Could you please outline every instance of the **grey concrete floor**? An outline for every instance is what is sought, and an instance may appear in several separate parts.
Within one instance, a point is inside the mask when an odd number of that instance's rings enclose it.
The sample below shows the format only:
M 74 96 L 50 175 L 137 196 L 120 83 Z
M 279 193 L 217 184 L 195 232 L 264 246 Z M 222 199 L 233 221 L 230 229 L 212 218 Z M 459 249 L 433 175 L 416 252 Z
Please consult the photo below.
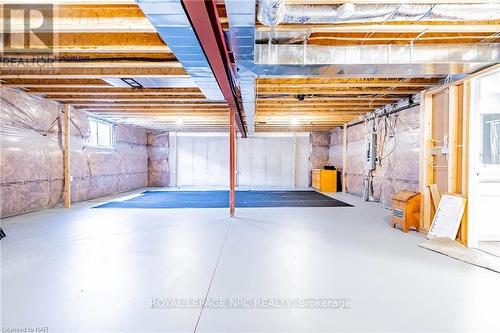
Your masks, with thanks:
M 500 274 L 463 263 L 418 247 L 425 237 L 415 232 L 406 234 L 389 226 L 390 212 L 373 203 L 361 203 L 358 197 L 336 194 L 336 198 L 351 203 L 356 207 L 312 208 L 274 208 L 238 209 L 236 218 L 229 220 L 227 209 L 90 209 L 96 202 L 77 203 L 70 209 L 59 208 L 45 210 L 2 220 L 7 237 L 1 241 L 2 328 L 48 327 L 49 332 L 194 332 L 349 332 L 500 331 Z M 348 309 L 297 306 L 303 299 L 347 299 Z M 203 309 L 195 303 L 206 298 L 210 301 Z M 220 307 L 222 300 L 243 304 Z M 287 308 L 277 306 L 287 301 L 298 302 Z M 178 307 L 168 308 L 172 299 Z
M 500 242 L 496 241 L 480 241 L 479 244 L 478 248 L 481 250 L 496 256 L 500 257 Z

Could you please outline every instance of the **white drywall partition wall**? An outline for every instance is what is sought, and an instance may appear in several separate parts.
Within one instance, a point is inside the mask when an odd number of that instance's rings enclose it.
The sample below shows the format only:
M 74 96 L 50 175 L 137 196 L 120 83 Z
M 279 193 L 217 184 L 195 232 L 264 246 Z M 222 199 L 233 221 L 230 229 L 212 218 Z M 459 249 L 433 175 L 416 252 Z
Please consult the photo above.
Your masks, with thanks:
M 284 188 L 308 188 L 309 158 L 309 139 L 308 134 L 283 134 L 266 134 L 258 135 L 244 139 L 238 138 L 237 143 L 237 186 L 261 188 L 269 187 Z M 223 188 L 228 186 L 229 172 L 229 163 L 228 138 L 227 134 L 178 133 L 176 140 L 172 140 L 171 154 L 170 161 L 176 164 L 171 167 L 171 175 L 172 183 L 179 187 L 216 188 Z
M 210 187 L 224 187 L 228 186 L 229 178 L 229 142 L 227 136 L 196 136 L 178 135 L 177 140 L 177 186 Z
M 309 133 L 306 133 L 302 136 L 296 136 L 296 148 L 295 157 L 296 155 L 295 164 L 296 168 L 295 171 L 295 188 L 309 188 L 310 168 L 309 169 L 310 149 L 310 140 Z
M 238 186 L 243 187 L 267 187 L 290 188 L 303 188 L 308 187 L 308 178 L 309 140 L 308 136 L 296 136 L 283 134 L 285 135 L 275 135 L 257 136 L 238 140 L 237 169 L 237 176 Z

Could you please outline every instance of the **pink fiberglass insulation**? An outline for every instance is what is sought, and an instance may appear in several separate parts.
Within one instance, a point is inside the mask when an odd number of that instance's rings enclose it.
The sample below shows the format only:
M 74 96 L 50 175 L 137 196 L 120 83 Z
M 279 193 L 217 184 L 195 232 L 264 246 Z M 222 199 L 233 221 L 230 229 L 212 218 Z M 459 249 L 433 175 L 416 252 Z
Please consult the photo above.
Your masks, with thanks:
M 342 171 L 343 167 L 343 127 L 338 127 L 331 132 L 331 143 L 329 149 L 329 164 L 336 167 L 337 170 Z
M 165 132 L 150 131 L 147 138 L 148 146 L 148 154 L 149 158 L 148 163 L 148 174 L 149 172 L 148 186 L 157 187 L 169 186 L 170 175 L 169 170 L 169 134 Z
M 379 156 L 381 160 L 374 174 L 374 197 L 388 206 L 390 203 L 392 194 L 402 190 L 411 190 L 418 191 L 419 171 L 419 108 L 415 107 L 389 116 L 390 121 L 394 126 L 394 130 L 386 130 L 384 125 L 379 127 L 378 134 Z M 364 168 L 364 156 L 366 127 L 363 123 L 349 127 L 347 133 L 348 140 L 347 147 L 347 162 L 346 166 L 347 182 L 347 192 L 361 196 L 363 192 Z M 332 131 L 331 136 L 329 163 L 341 169 L 343 161 L 343 129 L 339 128 Z
M 57 103 L 31 96 L 11 89 L 1 88 L 0 144 L 0 158 L 1 216 L 5 217 L 54 206 L 61 203 L 63 199 L 63 185 L 62 108 Z M 122 125 L 115 125 L 115 144 L 113 149 L 95 148 L 87 145 L 89 134 L 88 113 L 76 109 L 71 116 L 71 174 L 73 178 L 71 186 L 72 201 L 80 201 L 147 186 L 148 182 L 148 164 L 147 133 L 146 129 Z
M 310 143 L 311 147 L 310 154 L 310 169 L 320 169 L 327 165 L 329 161 L 330 133 L 328 132 L 312 132 L 310 135 Z

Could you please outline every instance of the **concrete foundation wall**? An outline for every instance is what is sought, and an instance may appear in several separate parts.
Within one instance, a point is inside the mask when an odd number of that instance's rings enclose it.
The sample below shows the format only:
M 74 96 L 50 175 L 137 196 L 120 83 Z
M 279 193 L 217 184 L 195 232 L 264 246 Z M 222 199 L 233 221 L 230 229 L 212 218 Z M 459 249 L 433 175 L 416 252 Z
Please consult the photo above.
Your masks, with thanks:
M 1 199 L 0 216 L 5 217 L 59 205 L 63 200 L 63 182 L 62 107 L 57 103 L 37 98 L 15 90 L 1 88 L 0 145 L 0 162 L 1 174 L 0 179 Z M 115 149 L 103 149 L 87 146 L 89 131 L 88 113 L 73 110 L 71 128 L 71 174 L 73 178 L 71 187 L 72 201 L 81 201 L 147 186 L 149 178 L 147 136 L 147 130 L 123 125 L 115 125 Z
M 378 137 L 379 155 L 382 164 L 377 166 L 374 176 L 374 197 L 384 203 L 389 205 L 393 193 L 406 189 L 418 191 L 419 173 L 419 139 L 420 134 L 419 123 L 419 108 L 415 107 L 389 116 L 387 124 L 395 124 L 394 131 L 386 130 L 383 122 L 379 123 Z M 365 124 L 348 127 L 347 134 L 347 141 L 346 186 L 347 192 L 358 195 L 362 195 L 363 191 L 364 172 Z M 342 171 L 343 157 L 343 128 L 338 128 L 331 132 L 331 143 L 329 153 L 329 164 L 333 165 Z M 385 142 L 382 146 L 384 136 L 386 136 Z

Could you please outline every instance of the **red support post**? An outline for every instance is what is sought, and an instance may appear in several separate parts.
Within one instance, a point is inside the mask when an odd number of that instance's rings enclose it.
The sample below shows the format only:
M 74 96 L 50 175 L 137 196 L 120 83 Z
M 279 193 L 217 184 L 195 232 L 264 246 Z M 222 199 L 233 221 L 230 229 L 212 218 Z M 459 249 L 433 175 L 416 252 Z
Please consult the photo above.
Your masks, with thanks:
M 231 108 L 229 114 L 230 114 L 229 121 L 229 151 L 230 173 L 230 189 L 229 193 L 230 203 L 230 216 L 233 217 L 235 213 L 235 195 L 236 173 L 236 114 L 236 110 L 233 108 Z
M 244 139 L 247 135 L 242 113 L 243 113 L 240 94 L 236 84 L 235 75 L 230 59 L 224 36 L 218 14 L 215 0 L 182 0 L 183 7 L 191 23 L 193 29 L 212 69 L 213 74 L 217 81 L 230 110 L 229 120 L 230 124 L 229 142 L 230 146 L 230 187 L 229 192 L 230 216 L 234 216 L 235 212 L 236 159 L 236 125 Z

